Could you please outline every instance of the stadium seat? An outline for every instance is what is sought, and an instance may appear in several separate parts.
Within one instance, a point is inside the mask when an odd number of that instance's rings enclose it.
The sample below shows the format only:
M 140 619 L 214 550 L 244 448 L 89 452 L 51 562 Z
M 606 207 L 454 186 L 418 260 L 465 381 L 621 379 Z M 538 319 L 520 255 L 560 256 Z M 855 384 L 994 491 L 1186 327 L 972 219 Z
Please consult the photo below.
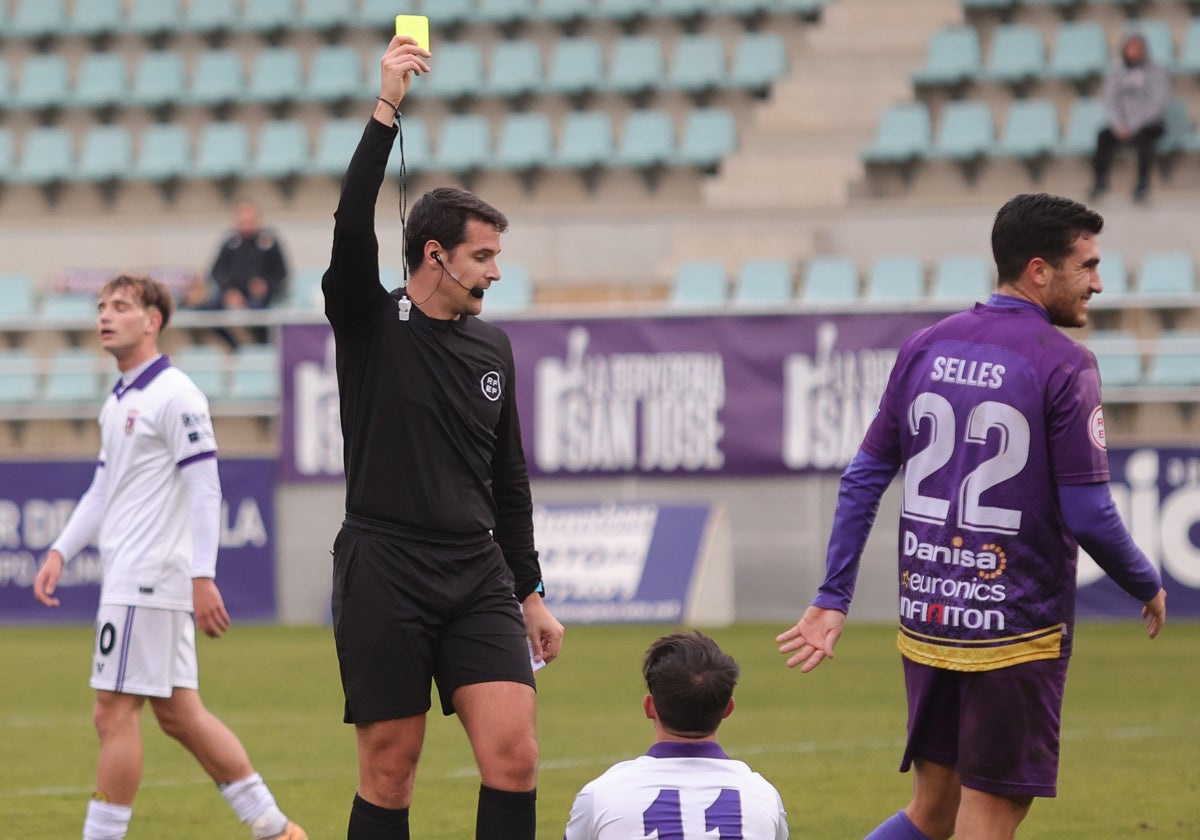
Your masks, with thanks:
M 498 41 L 492 51 L 488 65 L 488 71 L 483 87 L 483 93 L 490 96 L 507 97 L 516 97 L 538 91 L 544 83 L 544 74 L 541 50 L 534 41 L 520 39 Z
M 1072 101 L 1066 128 L 1059 150 L 1059 155 L 1080 156 L 1091 156 L 1095 152 L 1098 133 L 1107 125 L 1107 112 L 1103 101 L 1099 98 L 1079 97 Z
M 494 165 L 498 168 L 519 171 L 528 171 L 545 165 L 553 156 L 553 135 L 548 117 L 542 112 L 514 112 L 507 116 L 500 129 Z
M 214 108 L 240 101 L 245 94 L 246 88 L 246 79 L 241 52 L 231 49 L 215 49 L 200 53 L 196 60 L 192 75 L 192 82 L 186 98 L 189 103 Z
M 268 179 L 283 179 L 306 172 L 309 165 L 309 145 L 307 131 L 303 124 L 295 120 L 277 120 L 263 124 L 258 131 L 254 156 L 250 166 L 250 175 Z
M 38 381 L 36 359 L 27 351 L 20 349 L 0 349 L 0 406 L 11 407 L 28 405 L 36 400 L 38 395 Z
M 285 302 L 287 307 L 293 310 L 305 312 L 323 312 L 324 302 L 321 284 L 324 272 L 324 268 L 305 268 L 295 273 L 289 280 L 287 297 Z
M 539 0 L 529 16 L 531 20 L 539 20 L 551 22 L 561 26 L 565 26 L 581 20 L 590 15 L 594 4 L 592 0 Z
M 1072 21 L 1061 24 L 1057 31 L 1051 56 L 1045 73 L 1048 78 L 1076 82 L 1082 82 L 1104 75 L 1108 64 L 1108 48 L 1104 29 L 1099 23 L 1092 21 Z
M 16 147 L 11 129 L 0 125 L 0 183 L 11 179 L 16 168 Z
M 486 293 L 484 308 L 485 313 L 508 312 L 528 309 L 533 306 L 534 286 L 531 275 L 525 267 L 518 264 L 505 264 L 501 270 L 501 279 L 493 283 Z
M 962 5 L 965 11 L 969 12 L 976 11 L 985 11 L 1010 12 L 1017 4 L 1019 0 L 962 0 Z
M 666 64 L 661 41 L 658 37 L 643 35 L 622 36 L 615 42 L 607 76 L 603 84 L 605 90 L 633 96 L 657 89 L 666 73 Z
M 800 292 L 800 301 L 806 304 L 845 304 L 859 301 L 859 277 L 857 267 L 849 258 L 831 257 L 815 257 L 810 260 L 804 275 L 804 282 Z
M 318 31 L 335 30 L 346 26 L 353 22 L 357 4 L 352 0 L 302 0 L 300 13 L 297 19 L 297 24 L 299 28 Z
M 431 28 L 438 29 L 469 23 L 475 19 L 476 13 L 475 0 L 424 0 L 421 12 L 429 17 Z
M 399 175 L 402 160 L 408 172 L 426 171 L 431 168 L 434 155 L 429 125 L 421 117 L 406 116 L 402 119 L 401 127 L 385 170 L 390 175 Z M 363 132 L 360 124 L 359 135 Z M 354 148 L 352 144 L 350 151 Z
M 677 90 L 692 94 L 699 94 L 724 87 L 728 83 L 726 55 L 723 41 L 715 35 L 683 35 L 676 40 L 663 87 L 668 90 Z
M 1153 351 L 1145 384 L 1162 387 L 1195 386 L 1200 385 L 1200 332 L 1168 331 L 1160 336 Z
M 1038 160 L 1054 153 L 1060 147 L 1060 138 L 1057 107 L 1053 101 L 1046 99 L 1016 99 L 1011 103 L 1003 131 L 993 150 L 993 154 L 1028 161 Z
M 69 68 L 65 57 L 56 53 L 30 54 L 21 64 L 20 74 L 12 104 L 17 109 L 41 110 L 61 107 L 68 103 L 70 95 Z
M 456 114 L 446 118 L 441 124 L 437 146 L 431 165 L 434 170 L 456 173 L 470 172 L 484 168 L 489 164 L 492 156 L 492 140 L 490 127 L 486 118 L 476 114 Z
M 784 259 L 750 259 L 744 261 L 739 271 L 733 293 L 733 304 L 740 306 L 760 306 L 789 303 L 794 295 L 790 264 Z
M 1099 270 L 1103 286 L 1103 294 L 1113 296 L 1129 294 L 1128 274 L 1126 263 L 1122 252 L 1106 249 L 1101 250 L 1101 259 Z
M 619 23 L 628 23 L 646 16 L 653 8 L 654 0 L 598 0 L 591 12 L 592 17 L 613 21 Z
M 414 0 L 410 0 L 406 3 L 402 4 L 392 0 L 361 0 L 358 10 L 356 20 L 357 25 L 365 28 L 380 29 L 386 28 L 387 34 L 394 32 L 394 19 L 397 13 L 410 13 L 416 11 Z
M 188 2 L 185 7 L 185 12 L 178 27 L 179 31 L 208 35 L 230 30 L 239 17 L 238 0 L 203 0 L 203 2 Z
M 0 322 L 8 322 L 19 323 L 30 319 L 35 315 L 36 294 L 35 283 L 32 277 L 23 273 L 0 273 Z
M 720 263 L 711 261 L 688 261 L 679 265 L 674 275 L 668 300 L 671 305 L 678 307 L 699 306 L 703 307 L 722 306 L 727 303 L 729 294 L 727 277 L 725 269 Z
M 833 0 L 777 0 L 773 10 L 783 13 L 795 15 L 806 21 L 816 21 L 819 17 L 824 6 Z
M 1200 75 L 1200 18 L 1192 18 L 1188 23 L 1175 66 L 1175 73 L 1186 75 Z
M 986 300 L 994 290 L 993 271 L 990 263 L 984 258 L 976 255 L 960 254 L 950 254 L 942 257 L 935 271 L 930 296 L 934 302 L 958 305 L 971 301 L 977 302 Z
M 503 27 L 529 19 L 534 10 L 534 0 L 477 0 L 478 7 L 475 13 L 475 19 L 481 22 Z
M 888 107 L 881 117 L 873 144 L 863 151 L 863 160 L 869 164 L 905 164 L 925 156 L 932 145 L 932 133 L 929 109 L 923 102 L 907 102 Z
M 1157 153 L 1162 154 L 1194 150 L 1191 120 L 1186 102 L 1178 98 L 1172 98 L 1168 103 L 1165 119 L 1165 131 L 1157 146 Z
M 742 36 L 738 43 L 731 70 L 729 84 L 736 88 L 750 91 L 763 96 L 775 82 L 787 73 L 788 65 L 787 49 L 783 38 L 776 32 L 748 32 Z
M 39 309 L 39 315 L 40 319 L 83 321 L 93 322 L 97 314 L 96 306 L 97 302 L 94 295 L 86 294 L 68 293 L 66 294 L 53 294 L 43 297 Z
M 234 353 L 231 362 L 228 396 L 230 400 L 275 402 L 279 399 L 279 354 L 274 346 L 242 345 Z
M 342 101 L 361 96 L 365 88 L 364 67 L 360 54 L 352 47 L 336 44 L 321 47 L 313 55 L 307 83 L 302 92 L 302 97 L 311 101 L 330 103 Z
M 869 273 L 864 297 L 871 301 L 889 301 L 913 303 L 923 300 L 925 296 L 925 284 L 924 269 L 919 259 L 911 256 L 886 256 L 875 260 Z
M 214 179 L 235 178 L 243 175 L 249 162 L 250 142 L 246 124 L 239 122 L 219 121 L 207 123 L 201 130 L 196 149 L 196 156 L 192 174 L 197 177 Z
M 128 68 L 124 56 L 116 53 L 102 52 L 91 52 L 84 55 L 80 64 L 75 87 L 71 97 L 73 103 L 85 108 L 96 109 L 111 107 L 123 102 L 130 85 Z
M 263 35 L 296 26 L 299 15 L 296 0 L 243 0 L 244 4 L 237 28 Z
M 656 17 L 684 19 L 693 18 L 705 14 L 712 10 L 713 0 L 659 0 L 650 7 Z
M 161 123 L 148 126 L 141 135 L 139 149 L 129 176 L 133 179 L 156 182 L 165 182 L 184 177 L 191 169 L 190 136 L 183 124 Z
M 123 125 L 93 125 L 84 132 L 76 173 L 76 177 L 83 181 L 100 182 L 109 182 L 126 178 L 132 167 L 133 157 L 133 144 L 129 129 Z
M 986 102 L 965 100 L 948 102 L 943 109 L 937 133 L 928 154 L 931 159 L 965 162 L 974 161 L 988 154 L 995 141 L 994 124 L 990 108 Z
M 67 20 L 66 33 L 87 38 L 96 38 L 110 35 L 124 30 L 125 18 L 122 0 L 87 0 L 83 2 L 76 0 L 73 6 L 73 12 Z
M 695 167 L 708 171 L 714 170 L 724 158 L 737 148 L 737 128 L 732 112 L 722 107 L 692 108 L 686 115 L 676 160 L 676 164 Z
M 1008 24 L 997 27 L 992 39 L 989 59 L 981 75 L 982 79 L 1013 85 L 1019 85 L 1036 80 L 1044 74 L 1046 67 L 1045 46 L 1041 29 L 1035 25 L 1021 24 Z
M 1056 9 L 1062 14 L 1066 14 L 1071 10 L 1078 6 L 1081 0 L 1020 0 L 1021 5 L 1025 6 L 1038 7 L 1038 6 Z
M 1190 295 L 1196 292 L 1194 264 L 1190 255 L 1183 252 L 1150 253 L 1143 258 L 1139 268 L 1137 294 L 1144 296 L 1165 296 Z
M 675 148 L 674 125 L 670 114 L 662 110 L 633 110 L 627 114 L 619 137 L 613 162 L 617 166 L 644 169 L 668 164 L 674 156 Z
M 1170 23 L 1165 20 L 1146 19 L 1142 18 L 1129 31 L 1139 33 L 1144 37 L 1148 50 L 1149 55 L 1161 66 L 1170 71 L 1174 69 L 1176 56 L 1174 41 Z
M 182 55 L 173 51 L 154 51 L 143 54 L 137 64 L 134 76 L 133 85 L 129 100 L 132 104 L 150 107 L 156 107 L 177 104 L 185 98 L 185 73 Z
M 34 40 L 39 40 L 65 33 L 67 19 L 63 0 L 18 0 L 5 34 L 10 38 Z
M 970 26 L 956 26 L 940 29 L 931 37 L 924 65 L 912 75 L 913 84 L 920 86 L 951 86 L 975 79 L 981 71 L 981 52 L 978 31 Z
M 483 56 L 480 47 L 475 42 L 446 42 L 437 47 L 437 56 L 432 60 L 433 73 L 415 78 L 411 91 L 417 96 L 451 99 L 457 99 L 478 93 L 484 74 Z
M 365 130 L 365 121 L 355 118 L 329 119 L 322 124 L 318 133 L 311 169 L 314 173 L 335 176 L 339 178 L 344 175 L 354 151 Z M 391 157 L 398 157 L 397 153 Z
M 594 111 L 573 111 L 568 114 L 563 122 L 558 149 L 552 160 L 555 166 L 573 169 L 586 170 L 607 165 L 614 156 L 613 128 L 610 115 L 606 112 Z
M 198 345 L 192 344 L 181 348 L 170 356 L 172 364 L 187 375 L 212 402 L 226 398 L 227 388 L 229 354 L 223 349 L 208 345 Z
M 244 96 L 245 101 L 263 104 L 273 104 L 293 102 L 300 98 L 304 83 L 300 53 L 290 47 L 271 47 L 261 50 L 254 56 L 251 66 L 248 88 Z
M 177 30 L 183 17 L 183 7 L 182 0 L 133 0 L 129 15 L 126 21 L 126 27 L 129 32 L 144 38 L 153 38 Z
M 1102 384 L 1107 387 L 1123 387 L 1136 386 L 1142 382 L 1143 374 L 1143 364 L 1141 355 L 1137 348 L 1137 340 L 1131 332 L 1120 330 L 1111 331 L 1094 331 L 1086 343 L 1095 355 L 1100 372 Z
M 56 126 L 40 126 L 29 130 L 24 137 L 21 155 L 13 175 L 13 181 L 28 183 L 45 184 L 67 181 L 72 177 L 74 168 L 74 155 L 71 135 L 66 129 Z
M 550 56 L 547 77 L 544 87 L 547 91 L 568 96 L 573 96 L 597 90 L 601 87 L 604 76 L 604 57 L 600 43 L 592 38 L 580 37 L 568 37 L 555 40 Z
M 739 18 L 745 21 L 750 21 L 758 16 L 776 11 L 779 6 L 775 0 L 716 0 L 713 7 L 716 14 Z

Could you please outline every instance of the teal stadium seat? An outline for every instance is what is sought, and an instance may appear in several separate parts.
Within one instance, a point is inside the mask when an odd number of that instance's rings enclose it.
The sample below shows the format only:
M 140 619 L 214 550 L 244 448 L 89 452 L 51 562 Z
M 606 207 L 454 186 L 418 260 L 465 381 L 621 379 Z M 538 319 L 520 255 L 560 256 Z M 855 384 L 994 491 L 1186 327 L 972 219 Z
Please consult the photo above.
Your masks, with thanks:
M 131 93 L 129 99 L 130 103 L 151 108 L 177 104 L 183 100 L 186 92 L 184 63 L 181 55 L 173 51 L 152 51 L 142 55 L 136 66 Z
M 603 85 L 605 90 L 632 96 L 637 96 L 658 88 L 666 74 L 666 63 L 661 40 L 656 37 L 645 35 L 627 35 L 619 38 L 614 45 L 608 73 Z
M 1137 340 L 1131 332 L 1120 330 L 1094 331 L 1086 343 L 1095 354 L 1103 386 L 1108 387 L 1128 387 L 1140 385 L 1143 378 L 1143 359 L 1137 347 Z
M 773 84 L 787 73 L 788 67 L 787 47 L 781 35 L 775 32 L 748 32 L 742 36 L 738 43 L 731 70 L 729 83 L 732 87 L 753 92 L 764 97 Z
M 954 86 L 974 79 L 981 73 L 981 49 L 977 30 L 970 26 L 953 26 L 938 30 L 931 38 L 924 65 L 912 75 L 913 84 L 920 86 Z
M 248 131 L 244 123 L 228 121 L 208 122 L 200 131 L 192 174 L 197 178 L 220 179 L 238 178 L 244 175 L 250 159 L 250 143 Z
M 674 275 L 668 300 L 673 307 L 706 307 L 723 306 L 728 302 L 729 294 L 728 281 L 724 266 L 715 261 L 688 261 L 679 265 Z
M 988 155 L 995 141 L 994 124 L 990 108 L 987 103 L 979 101 L 962 100 L 948 102 L 943 109 L 939 126 L 933 144 L 928 154 L 929 159 L 965 162 L 973 161 Z
M 544 87 L 546 91 L 568 96 L 574 96 L 598 90 L 601 86 L 604 78 L 604 55 L 600 43 L 594 39 L 585 37 L 566 37 L 555 40 L 550 56 L 547 77 Z
M 0 405 L 7 408 L 25 406 L 35 401 L 38 396 L 38 381 L 36 359 L 28 351 L 21 349 L 0 349 Z
M 15 152 L 15 143 L 11 129 L 0 125 L 0 183 L 11 178 L 15 170 L 16 157 Z
M 977 302 L 986 300 L 994 289 L 993 272 L 990 261 L 977 255 L 965 254 L 949 254 L 942 257 L 935 271 L 930 296 L 934 302 L 961 305 L 968 302 Z
M 642 169 L 648 169 L 669 164 L 676 150 L 674 127 L 671 115 L 666 111 L 653 109 L 631 111 L 626 115 L 617 144 L 613 162 L 615 166 Z
M 693 108 L 687 112 L 675 161 L 679 165 L 694 167 L 710 172 L 715 170 L 723 159 L 737 148 L 738 140 L 736 123 L 731 111 L 726 108 L 714 107 Z
M 33 277 L 22 273 L 0 273 L 0 322 L 10 322 L 16 325 L 29 321 L 34 316 L 36 308 L 36 289 Z
M 231 49 L 215 49 L 201 52 L 196 59 L 192 75 L 192 82 L 186 98 L 190 103 L 211 108 L 216 108 L 240 101 L 246 92 L 246 76 L 241 52 Z
M 52 294 L 42 298 L 39 310 L 39 318 L 43 320 L 93 322 L 97 315 L 97 301 L 95 295 L 72 293 L 65 294 Z M 95 358 L 89 353 L 88 358 Z
M 1140 33 L 1145 39 L 1149 54 L 1155 61 L 1169 71 L 1174 69 L 1176 57 L 1175 48 L 1171 26 L 1167 20 L 1146 19 L 1140 19 L 1128 31 Z
M 149 39 L 155 38 L 177 30 L 184 15 L 182 0 L 133 0 L 126 23 L 126 29 L 133 34 Z
M 358 25 L 362 27 L 384 30 L 388 35 L 394 33 L 394 19 L 397 14 L 404 13 L 419 13 L 415 0 L 408 0 L 401 2 L 394 0 L 361 0 L 356 19 Z
M 1189 22 L 1185 31 L 1180 50 L 1175 66 L 1175 73 L 1194 76 L 1200 75 L 1200 18 L 1194 17 Z
M 530 19 L 534 11 L 534 0 L 478 0 L 478 6 L 475 17 L 478 21 L 498 26 L 505 27 Z
M 676 40 L 663 87 L 668 90 L 676 90 L 696 95 L 725 87 L 727 83 L 727 63 L 724 42 L 715 35 L 700 34 L 696 35 L 683 35 Z
M 1108 65 L 1108 45 L 1103 27 L 1095 21 L 1068 21 L 1058 27 L 1051 55 L 1046 71 L 1047 78 L 1081 83 L 1104 75 Z
M 739 18 L 748 22 L 753 20 L 759 16 L 773 12 L 781 5 L 774 0 L 715 0 L 714 9 L 717 14 Z
M 284 179 L 302 174 L 308 170 L 310 157 L 307 130 L 301 122 L 289 119 L 268 122 L 259 127 L 254 154 L 250 167 L 250 175 L 266 179 Z
M 813 22 L 817 21 L 825 5 L 833 0 L 777 0 L 776 11 L 797 16 L 806 21 Z
M 13 86 L 13 82 L 11 66 L 7 58 L 0 58 L 0 102 L 7 103 L 11 102 Z
M 1163 333 L 1158 339 L 1151 358 L 1146 383 L 1151 386 L 1162 387 L 1191 387 L 1200 386 L 1200 333 L 1192 331 L 1169 331 Z
M 538 91 L 544 83 L 544 70 L 541 50 L 535 42 L 521 39 L 499 41 L 492 50 L 488 64 L 488 71 L 483 86 L 483 91 L 486 95 L 507 98 L 515 98 Z
M 287 307 L 295 311 L 308 312 L 322 312 L 324 307 L 324 300 L 321 285 L 324 268 L 304 268 L 290 278 L 286 302 Z
M 227 389 L 229 354 L 224 350 L 215 346 L 191 344 L 183 347 L 171 355 L 172 364 L 187 375 L 202 392 L 213 402 L 226 398 Z
M 484 75 L 483 51 L 473 42 L 446 42 L 437 47 L 437 51 L 431 63 L 433 73 L 415 78 L 411 91 L 418 96 L 449 99 L 454 100 L 479 93 Z
M 1046 52 L 1041 27 L 1027 24 L 1002 24 L 996 28 L 991 43 L 990 55 L 981 75 L 982 79 L 1013 85 L 1020 85 L 1034 81 L 1042 77 L 1046 69 Z
M 654 12 L 658 17 L 673 18 L 692 18 L 703 15 L 712 10 L 713 0 L 659 0 L 653 7 Z
M 185 12 L 177 28 L 181 31 L 205 35 L 212 35 L 230 30 L 239 17 L 238 0 L 203 0 L 203 2 L 188 2 L 185 7 Z
M 91 182 L 109 182 L 126 179 L 133 165 L 133 143 L 129 129 L 123 125 L 93 125 L 86 130 L 83 136 L 76 176 L 79 180 Z
M 1160 155 L 1195 150 L 1191 121 L 1187 104 L 1184 100 L 1177 98 L 1172 98 L 1168 103 L 1165 119 L 1165 131 L 1157 146 L 1157 151 Z
M 612 21 L 622 24 L 630 23 L 644 17 L 653 10 L 656 4 L 655 0 L 597 0 L 595 7 L 591 13 L 593 17 Z
M 496 168 L 523 172 L 543 167 L 553 156 L 553 136 L 549 118 L 542 112 L 512 112 L 506 117 L 500 129 L 495 157 L 493 163 Z
M 366 86 L 363 61 L 358 51 L 351 47 L 338 44 L 321 46 L 313 56 L 307 83 L 302 92 L 302 98 L 326 104 L 344 101 L 361 96 Z
M 925 299 L 925 282 L 924 269 L 920 261 L 916 257 L 903 255 L 881 257 L 875 260 L 868 275 L 865 296 L 866 300 L 878 302 L 882 301 L 914 303 Z
M 18 0 L 6 33 L 11 38 L 37 41 L 63 34 L 66 28 L 67 19 L 64 0 Z
M 1142 296 L 1172 296 L 1191 295 L 1196 292 L 1194 264 L 1190 255 L 1183 252 L 1162 252 L 1145 255 L 1139 267 L 1137 293 Z
M 69 69 L 65 57 L 56 53 L 31 54 L 21 63 L 20 76 L 12 103 L 14 108 L 38 111 L 61 107 L 69 102 L 70 92 Z
M 72 138 L 67 130 L 58 126 L 38 126 L 27 131 L 24 137 L 21 156 L 13 176 L 13 181 L 37 184 L 49 184 L 69 180 L 74 173 L 74 155 Z
M 356 9 L 355 0 L 302 0 L 301 8 L 297 21 L 298 28 L 315 31 L 333 31 L 347 26 L 354 20 Z
M 809 262 L 804 275 L 804 281 L 799 297 L 801 303 L 818 305 L 837 304 L 843 305 L 857 302 L 859 298 L 859 277 L 857 267 L 849 258 L 831 256 L 813 257 Z
M 978 11 L 989 12 L 1010 12 L 1017 4 L 1019 0 L 962 0 L 962 6 L 967 13 Z
M 112 35 L 125 29 L 125 14 L 122 0 L 87 0 L 83 2 L 76 0 L 73 6 L 73 12 L 67 20 L 66 33 L 87 38 L 98 38 Z
M 523 266 L 516 264 L 507 264 L 501 268 L 501 280 L 493 283 L 486 293 L 485 302 L 485 314 L 526 310 L 533 306 L 534 296 L 534 284 L 529 271 Z
M 743 262 L 738 274 L 733 293 L 733 303 L 738 306 L 756 307 L 787 304 L 793 299 L 794 293 L 790 264 L 784 259 L 750 259 Z
M 389 158 L 386 169 L 388 175 L 396 176 L 400 174 L 402 157 L 407 171 L 412 172 L 427 171 L 433 166 L 433 147 L 429 127 L 423 118 L 412 116 L 404 116 L 401 122 L 401 130 L 396 139 L 393 150 Z M 358 134 L 355 138 L 355 143 L 349 148 L 352 152 L 364 127 L 360 122 Z M 350 155 L 345 157 L 348 164 Z M 343 164 L 342 175 L 346 168 Z
M 540 0 L 530 15 L 530 19 L 550 22 L 562 26 L 568 26 L 584 19 L 592 13 L 593 0 Z
M 295 27 L 298 21 L 299 15 L 296 0 L 243 0 L 244 4 L 237 28 L 261 35 Z
M 1081 0 L 1021 0 L 1021 4 L 1025 6 L 1037 7 L 1040 6 L 1055 9 L 1064 14 L 1078 6 Z
M 614 156 L 614 141 L 611 117 L 607 112 L 595 111 L 575 111 L 568 113 L 563 122 L 557 152 L 552 159 L 554 165 L 564 168 L 580 170 L 594 169 L 608 165 Z
M 476 13 L 476 8 L 474 0 L 423 0 L 421 12 L 429 17 L 431 27 L 435 30 L 466 24 L 474 20 Z
M 925 156 L 932 145 L 932 129 L 928 107 L 922 102 L 907 102 L 890 106 L 881 117 L 873 144 L 863 151 L 863 160 L 869 164 L 906 164 Z
M 249 102 L 270 105 L 297 101 L 301 96 L 304 85 L 302 62 L 299 52 L 289 47 L 269 47 L 259 51 L 252 60 L 248 87 L 244 99 Z
M 322 123 L 318 132 L 311 169 L 314 173 L 339 177 L 344 175 L 354 151 L 365 130 L 365 121 L 357 118 L 339 118 L 328 120 Z M 395 151 L 391 157 L 399 157 Z
M 162 183 L 182 178 L 189 173 L 191 166 L 191 141 L 189 133 L 183 125 L 172 123 L 160 123 L 147 126 L 141 134 L 139 150 L 130 173 L 131 179 Z
M 278 402 L 280 388 L 279 359 L 278 352 L 274 346 L 242 345 L 234 353 L 231 362 L 228 397 L 233 401 Z
M 74 90 L 71 96 L 74 104 L 90 109 L 101 109 L 115 106 L 123 102 L 130 85 L 128 67 L 124 56 L 116 53 L 102 52 L 91 52 L 84 55 L 80 63 Z
M 1129 293 L 1128 273 L 1126 261 L 1122 253 L 1118 251 L 1102 248 L 1099 270 L 1103 286 L 1103 296 L 1114 296 L 1125 295 Z M 1101 298 L 1102 303 L 1105 298 Z
M 1028 161 L 1038 160 L 1054 153 L 1061 146 L 1057 107 L 1053 101 L 1046 99 L 1015 99 L 1010 105 L 1005 125 L 1000 138 L 993 150 L 994 155 Z
M 1065 130 L 1059 150 L 1059 155 L 1070 156 L 1090 156 L 1094 153 L 1098 134 L 1107 124 L 1107 112 L 1103 101 L 1099 98 L 1079 97 L 1072 101 Z
M 490 125 L 485 117 L 475 114 L 456 114 L 448 117 L 441 123 L 438 142 L 431 165 L 434 170 L 455 173 L 473 172 L 485 168 L 492 158 L 492 139 Z

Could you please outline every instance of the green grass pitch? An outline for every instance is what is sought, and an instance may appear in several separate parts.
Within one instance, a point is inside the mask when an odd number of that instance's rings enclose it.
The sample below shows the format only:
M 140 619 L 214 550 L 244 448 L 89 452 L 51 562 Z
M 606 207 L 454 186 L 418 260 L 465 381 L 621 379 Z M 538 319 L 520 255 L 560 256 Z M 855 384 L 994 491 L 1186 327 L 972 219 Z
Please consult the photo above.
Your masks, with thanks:
M 1067 691 L 1059 798 L 1037 801 L 1019 836 L 1048 839 L 1200 838 L 1200 622 L 1170 622 L 1160 638 L 1150 643 L 1138 622 L 1080 623 Z M 901 676 L 892 626 L 850 624 L 835 659 L 806 676 L 786 670 L 772 640 L 782 625 L 745 624 L 709 631 L 743 666 L 735 713 L 721 728 L 721 742 L 732 755 L 746 760 L 781 789 L 796 838 L 860 838 L 908 800 L 909 778 L 897 772 L 905 720 Z M 202 692 L 210 708 L 237 731 L 283 807 L 317 840 L 343 837 L 356 779 L 353 729 L 341 723 L 341 699 L 330 629 L 235 626 L 226 640 L 200 642 Z M 13 840 L 78 837 L 86 801 L 92 790 L 95 753 L 88 674 L 90 628 L 6 628 L 0 629 L 0 659 L 5 677 L 0 699 L 0 837 Z M 539 838 L 559 839 L 576 790 L 611 763 L 644 752 L 653 734 L 641 713 L 640 657 L 647 644 L 667 627 L 569 627 L 563 657 L 539 675 L 539 730 L 542 760 L 539 788 Z M 145 773 L 129 838 L 248 838 L 193 759 L 156 729 L 148 709 L 144 717 Z M 461 840 L 473 837 L 477 778 L 468 745 L 455 719 L 431 718 L 412 815 L 414 838 Z

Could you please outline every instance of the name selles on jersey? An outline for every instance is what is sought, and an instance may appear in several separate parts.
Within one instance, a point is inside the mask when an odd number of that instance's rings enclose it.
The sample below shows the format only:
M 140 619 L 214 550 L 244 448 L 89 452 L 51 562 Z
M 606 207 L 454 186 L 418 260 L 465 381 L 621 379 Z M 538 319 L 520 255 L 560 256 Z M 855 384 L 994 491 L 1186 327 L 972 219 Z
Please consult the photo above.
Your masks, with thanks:
M 1098 372 L 1093 355 L 1052 326 L 1042 310 L 1026 305 L 978 305 L 915 334 L 902 346 L 882 403 L 862 446 L 871 455 L 903 466 L 903 495 L 899 533 L 900 649 L 911 660 L 954 670 L 987 670 L 1028 661 L 1069 656 L 1074 622 L 1077 544 L 1067 532 L 1059 508 L 1057 486 L 1103 482 L 1109 480 Z
M 190 610 L 192 606 L 192 540 L 189 498 L 179 469 L 196 460 L 215 457 L 216 445 L 206 397 L 188 377 L 162 356 L 149 366 L 128 388 L 116 387 L 103 404 L 99 417 L 102 446 L 99 458 L 104 467 L 106 511 L 97 541 L 103 568 L 101 603 Z

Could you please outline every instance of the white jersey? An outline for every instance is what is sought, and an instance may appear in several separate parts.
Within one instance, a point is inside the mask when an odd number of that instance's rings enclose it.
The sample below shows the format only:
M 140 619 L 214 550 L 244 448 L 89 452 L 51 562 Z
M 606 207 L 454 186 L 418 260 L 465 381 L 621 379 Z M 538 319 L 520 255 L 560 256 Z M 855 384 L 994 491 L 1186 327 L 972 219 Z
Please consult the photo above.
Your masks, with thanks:
M 106 509 L 97 542 L 104 571 L 100 603 L 192 610 L 192 538 L 189 499 L 179 468 L 198 460 L 216 457 L 216 443 L 206 397 L 186 374 L 171 365 L 167 356 L 159 356 L 127 387 L 117 384 L 98 414 L 102 445 L 99 462 L 104 466 Z
M 783 802 L 776 788 L 743 762 L 729 758 L 715 741 L 696 742 L 659 742 L 652 746 L 647 755 L 619 763 L 583 787 L 575 799 L 563 840 L 708 840 L 787 840 L 789 833 Z

